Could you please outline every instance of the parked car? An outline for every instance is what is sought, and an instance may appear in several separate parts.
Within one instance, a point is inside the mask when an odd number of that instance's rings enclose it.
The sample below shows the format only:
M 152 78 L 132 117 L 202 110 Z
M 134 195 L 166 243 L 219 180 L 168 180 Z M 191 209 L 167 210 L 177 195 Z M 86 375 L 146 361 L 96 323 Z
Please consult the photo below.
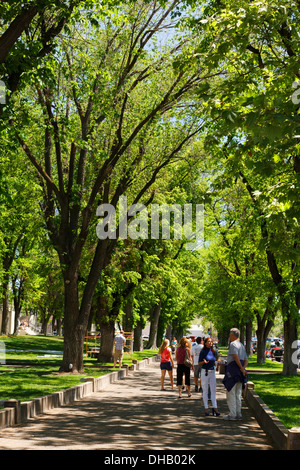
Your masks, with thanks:
M 284 354 L 284 349 L 281 347 L 277 346 L 277 347 L 271 349 L 271 358 L 275 359 L 278 362 L 282 362 Z

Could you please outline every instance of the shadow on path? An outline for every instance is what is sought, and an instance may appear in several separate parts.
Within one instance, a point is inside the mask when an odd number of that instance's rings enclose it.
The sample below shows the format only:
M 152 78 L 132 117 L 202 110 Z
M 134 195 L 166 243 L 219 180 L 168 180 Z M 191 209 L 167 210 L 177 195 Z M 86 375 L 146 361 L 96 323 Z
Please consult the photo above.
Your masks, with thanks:
M 167 376 L 165 384 L 167 391 L 160 391 L 160 374 L 159 363 L 151 363 L 147 368 L 133 373 L 128 377 L 108 386 L 104 391 L 98 392 L 72 405 L 53 410 L 21 426 L 3 430 L 0 434 L 0 450 L 101 450 L 186 450 L 272 450 L 272 446 L 264 433 L 245 405 L 243 405 L 243 421 L 224 421 L 222 417 L 204 416 L 202 394 L 194 392 L 190 399 L 185 392 L 182 399 L 178 399 L 178 391 L 170 389 Z M 227 414 L 225 390 L 221 382 L 222 376 L 218 376 L 217 389 L 218 408 L 222 415 Z

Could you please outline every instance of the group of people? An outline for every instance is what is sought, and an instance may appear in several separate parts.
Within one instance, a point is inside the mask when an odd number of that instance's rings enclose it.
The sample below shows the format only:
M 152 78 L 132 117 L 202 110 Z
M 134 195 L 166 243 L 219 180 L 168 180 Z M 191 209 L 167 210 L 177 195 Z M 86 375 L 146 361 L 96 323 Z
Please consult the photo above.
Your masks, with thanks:
M 216 377 L 215 372 L 218 366 L 218 354 L 213 344 L 212 338 L 208 336 L 203 339 L 199 337 L 196 339 L 196 343 L 193 347 L 191 343 L 187 337 L 181 338 L 175 352 L 175 359 L 177 363 L 177 386 L 179 394 L 179 398 L 182 398 L 182 392 L 185 386 L 189 397 L 191 397 L 191 371 L 194 372 L 195 391 L 202 390 L 204 408 L 205 416 L 209 416 L 209 410 L 208 403 L 210 394 L 213 415 L 220 416 L 217 406 L 216 391 Z M 227 361 L 223 383 L 226 389 L 227 395 L 227 403 L 230 413 L 222 418 L 229 420 L 242 419 L 241 411 L 242 405 L 241 401 L 242 393 L 242 388 L 247 379 L 247 373 L 246 368 L 248 360 L 244 345 L 239 340 L 240 331 L 236 328 L 230 329 L 230 343 L 227 357 Z M 170 380 L 172 389 L 174 389 L 174 380 L 173 376 L 174 362 L 169 340 L 165 339 L 162 344 L 159 350 L 161 357 L 160 367 L 161 371 L 161 390 L 165 390 L 164 387 L 165 376 L 167 370 Z

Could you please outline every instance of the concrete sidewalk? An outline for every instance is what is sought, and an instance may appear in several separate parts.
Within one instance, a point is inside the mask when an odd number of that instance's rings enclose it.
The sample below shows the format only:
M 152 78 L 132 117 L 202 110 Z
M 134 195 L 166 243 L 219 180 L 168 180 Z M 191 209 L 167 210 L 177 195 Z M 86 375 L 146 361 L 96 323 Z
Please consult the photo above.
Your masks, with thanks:
M 146 368 L 132 372 L 125 378 L 107 386 L 105 390 L 98 392 L 72 405 L 54 409 L 34 419 L 23 425 L 5 429 L 0 432 L 0 450 L 117 450 L 121 451 L 140 450 L 188 450 L 270 450 L 274 448 L 244 403 L 243 406 L 243 421 L 224 421 L 221 416 L 228 413 L 226 401 L 225 389 L 221 381 L 223 376 L 217 374 L 217 394 L 218 408 L 221 413 L 220 417 L 204 416 L 202 394 L 194 392 L 191 386 L 192 397 L 188 398 L 185 391 L 182 399 L 178 399 L 178 390 L 171 390 L 168 376 L 166 376 L 165 386 L 167 391 L 160 391 L 160 375 L 159 362 L 151 362 Z

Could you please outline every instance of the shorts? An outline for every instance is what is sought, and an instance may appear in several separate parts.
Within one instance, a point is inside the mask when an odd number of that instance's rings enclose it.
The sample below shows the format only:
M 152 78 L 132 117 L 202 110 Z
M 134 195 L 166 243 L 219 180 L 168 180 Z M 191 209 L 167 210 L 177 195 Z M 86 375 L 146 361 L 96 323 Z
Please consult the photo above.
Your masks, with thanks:
M 115 350 L 114 355 L 114 360 L 117 361 L 122 360 L 123 354 L 123 350 Z
M 172 369 L 172 364 L 169 360 L 169 362 L 161 362 L 160 365 L 160 369 L 163 370 L 171 371 Z
M 194 365 L 194 377 L 199 378 L 201 373 L 201 366 L 197 365 Z

